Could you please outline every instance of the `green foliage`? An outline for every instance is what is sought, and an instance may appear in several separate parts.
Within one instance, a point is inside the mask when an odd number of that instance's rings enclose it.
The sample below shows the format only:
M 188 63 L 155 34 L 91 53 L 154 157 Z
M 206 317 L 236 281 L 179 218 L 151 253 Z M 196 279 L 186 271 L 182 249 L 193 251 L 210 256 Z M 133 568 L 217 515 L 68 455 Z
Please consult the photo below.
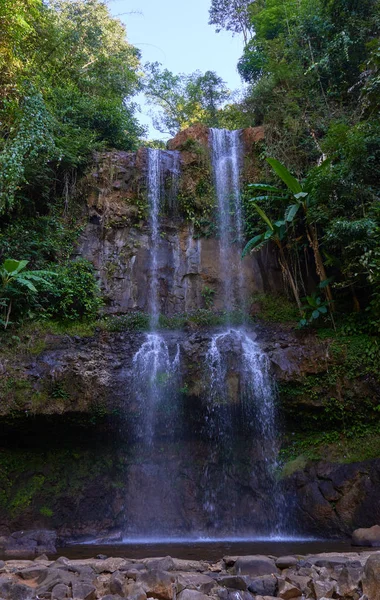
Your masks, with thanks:
M 251 33 L 250 32 L 251 26 L 249 16 L 249 10 L 252 4 L 251 0 L 237 0 L 233 2 L 229 0 L 212 0 L 209 12 L 209 24 L 215 25 L 217 33 L 223 29 L 225 29 L 235 34 L 242 34 L 246 44 Z
M 2 145 L 0 153 L 0 215 L 12 209 L 16 201 L 16 193 L 22 184 L 26 184 L 26 175 L 28 167 L 45 163 L 51 160 L 60 158 L 53 135 L 53 122 L 41 94 L 31 89 L 29 96 L 25 96 L 20 107 L 20 114 L 18 122 L 14 122 L 9 136 Z
M 10 322 L 11 311 L 16 303 L 16 310 L 18 302 L 21 304 L 29 302 L 29 298 L 38 293 L 38 288 L 41 289 L 42 285 L 49 286 L 51 285 L 46 278 L 55 276 L 55 273 L 48 271 L 30 271 L 25 269 L 29 261 L 23 260 L 6 259 L 0 267 L 0 304 L 3 309 L 3 319 L 0 319 L 0 323 L 6 329 Z
M 139 52 L 127 42 L 123 25 L 111 16 L 105 3 L 100 0 L 56 0 L 46 3 L 41 0 L 3 0 L 0 7 L 0 84 L 3 91 L 0 104 L 0 214 L 7 214 L 15 208 L 45 213 L 47 204 L 63 191 L 67 177 L 72 174 L 73 169 L 84 169 L 93 151 L 111 147 L 134 150 L 143 131 L 134 115 L 136 108 L 131 99 L 139 87 Z
M 285 296 L 272 294 L 255 294 L 251 299 L 251 303 L 258 306 L 254 313 L 260 318 L 267 322 L 280 323 L 294 322 L 298 315 L 297 306 Z
M 149 324 L 150 320 L 148 314 L 141 312 L 131 312 L 124 315 L 116 316 L 105 317 L 101 323 L 100 326 L 108 331 L 112 332 L 127 331 L 144 331 L 149 329 Z
M 6 223 L 0 230 L 0 257 L 4 258 L 8 256 L 20 256 L 27 260 L 34 269 L 48 269 L 51 263 L 60 262 L 69 259 L 82 228 L 80 220 L 72 208 L 71 213 L 72 221 L 63 218 L 57 210 L 53 210 L 49 216 L 44 216 L 14 219 L 10 223 Z
M 344 433 L 340 430 L 324 432 L 297 433 L 286 439 L 280 453 L 280 460 L 282 464 L 281 476 L 286 477 L 299 470 L 303 469 L 309 460 L 320 460 L 344 463 L 353 463 L 378 458 L 380 451 L 380 425 L 364 425 L 348 428 Z
M 211 308 L 214 302 L 214 300 L 215 290 L 205 285 L 201 292 L 201 295 L 204 301 L 205 306 L 207 309 Z
M 194 327 L 198 328 L 222 325 L 240 325 L 250 321 L 249 317 L 241 311 L 229 312 L 215 312 L 209 308 L 205 308 L 186 313 L 179 313 L 170 317 L 163 315 L 159 315 L 158 328 L 164 330 L 174 330 L 189 327 Z M 99 327 L 108 331 L 118 332 L 121 331 L 145 331 L 149 330 L 150 324 L 150 318 L 147 313 L 137 312 L 132 312 L 125 315 L 106 317 L 99 323 Z
M 307 296 L 303 299 L 304 304 L 301 308 L 303 312 L 303 318 L 299 322 L 299 327 L 301 328 L 314 323 L 314 322 L 322 317 L 326 317 L 328 313 L 329 302 L 324 300 L 319 296 L 317 290 L 311 295 Z M 322 286 L 317 286 L 320 288 Z
M 44 318 L 51 319 L 56 319 L 62 321 L 77 321 L 86 320 L 90 321 L 96 319 L 102 304 L 100 296 L 98 284 L 96 280 L 93 266 L 87 261 L 83 259 L 79 259 L 56 267 L 54 280 L 51 281 L 50 286 L 46 291 L 45 299 L 41 299 L 41 308 Z
M 40 512 L 41 515 L 49 518 L 53 516 L 53 514 L 54 514 L 52 509 L 48 507 L 44 506 L 42 507 L 41 507 L 39 512 Z
M 149 63 L 145 66 L 146 71 L 144 89 L 149 104 L 157 106 L 161 112 L 153 117 L 154 126 L 160 131 L 174 135 L 180 130 L 188 127 L 197 123 L 202 123 L 209 126 L 217 127 L 219 110 L 223 104 L 229 97 L 230 93 L 222 79 L 215 72 L 209 71 L 203 74 L 197 71 L 189 75 L 180 74 L 176 76 L 167 69 L 161 70 L 160 63 Z

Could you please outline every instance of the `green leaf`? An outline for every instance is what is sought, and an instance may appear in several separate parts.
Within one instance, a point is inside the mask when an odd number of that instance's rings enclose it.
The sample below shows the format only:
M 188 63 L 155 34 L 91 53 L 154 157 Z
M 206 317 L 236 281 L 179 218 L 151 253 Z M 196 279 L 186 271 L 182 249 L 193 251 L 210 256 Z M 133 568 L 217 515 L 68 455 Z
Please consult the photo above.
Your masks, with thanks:
M 293 221 L 300 207 L 300 205 L 298 204 L 294 204 L 289 206 L 288 206 L 285 212 L 284 219 L 285 217 L 285 221 L 289 223 Z
M 318 310 L 322 313 L 325 314 L 327 313 L 327 307 L 323 305 L 321 306 L 320 306 Z
M 18 277 L 17 279 L 17 283 L 22 285 L 26 287 L 30 290 L 34 292 L 37 292 L 37 290 L 33 284 L 29 280 Z
M 302 200 L 300 199 L 304 198 L 308 196 L 308 193 L 306 192 L 300 192 L 296 194 L 294 194 L 294 197 L 298 200 Z
M 325 288 L 331 283 L 332 279 L 333 278 L 328 278 L 328 279 L 321 281 L 318 286 L 320 289 L 324 289 Z
M 261 234 L 256 236 L 249 241 L 244 248 L 242 252 L 242 258 L 243 258 L 251 251 L 258 248 L 257 247 L 258 245 L 262 245 L 264 238 L 263 234 Z
M 276 173 L 293 193 L 293 194 L 297 194 L 303 192 L 302 188 L 300 184 L 296 178 L 292 176 L 290 172 L 288 171 L 284 165 L 277 160 L 272 158 L 266 158 L 267 162 L 271 165 L 273 169 Z
M 253 203 L 254 206 L 259 215 L 262 219 L 268 226 L 273 232 L 274 229 L 273 225 L 272 223 L 266 214 L 257 204 Z
M 312 317 L 313 319 L 317 319 L 319 316 L 320 315 L 319 310 L 314 310 L 312 313 Z
M 29 261 L 24 260 L 20 261 L 12 259 L 6 259 L 3 264 L 2 267 L 4 269 L 10 274 L 15 274 L 21 271 L 27 265 Z
M 268 184 L 262 184 L 257 183 L 253 184 L 248 184 L 248 186 L 249 188 L 263 191 L 268 191 L 281 193 L 281 190 L 276 187 L 273 186 Z

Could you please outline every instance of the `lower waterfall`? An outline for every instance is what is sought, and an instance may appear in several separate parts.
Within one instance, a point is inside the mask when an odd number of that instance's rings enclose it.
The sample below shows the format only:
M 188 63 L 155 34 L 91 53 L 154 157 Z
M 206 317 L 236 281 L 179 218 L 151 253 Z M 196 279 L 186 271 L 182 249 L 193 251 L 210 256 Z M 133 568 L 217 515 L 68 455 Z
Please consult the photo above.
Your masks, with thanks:
M 281 539 L 286 535 L 285 502 L 276 478 L 278 443 L 275 385 L 271 376 L 269 359 L 255 339 L 255 332 L 247 328 L 230 328 L 201 336 L 201 350 L 202 362 L 199 366 L 198 396 L 188 395 L 188 382 L 182 366 L 182 354 L 188 351 L 189 339 L 179 332 L 148 333 L 131 362 L 131 387 L 134 400 L 134 441 L 129 457 L 126 493 L 126 518 L 125 540 L 212 539 Z
M 227 525 L 220 522 L 219 509 L 220 498 L 224 493 L 230 477 L 229 465 L 238 439 L 249 453 L 252 461 L 251 467 L 259 484 L 261 494 L 266 496 L 267 508 L 264 519 L 257 515 L 251 515 L 251 521 L 243 525 L 246 533 L 250 532 L 254 535 L 273 537 L 280 537 L 284 523 L 283 508 L 284 502 L 276 478 L 278 446 L 278 433 L 275 401 L 276 391 L 270 372 L 270 363 L 268 357 L 254 339 L 255 333 L 250 334 L 244 329 L 230 328 L 212 336 L 206 359 L 205 371 L 206 393 L 206 415 L 205 428 L 210 440 L 210 459 L 204 473 L 205 509 L 209 513 L 211 526 L 218 531 Z M 219 462 L 218 487 L 209 485 L 210 468 L 215 468 Z M 229 534 L 238 534 L 241 527 L 233 517 L 233 511 L 229 525 Z

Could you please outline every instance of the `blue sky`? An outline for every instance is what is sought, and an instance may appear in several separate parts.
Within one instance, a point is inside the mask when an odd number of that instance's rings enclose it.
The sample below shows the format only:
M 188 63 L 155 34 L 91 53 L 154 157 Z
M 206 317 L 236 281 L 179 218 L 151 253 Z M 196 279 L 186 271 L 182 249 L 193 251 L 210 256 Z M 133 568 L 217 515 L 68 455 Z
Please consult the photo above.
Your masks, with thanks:
M 237 62 L 243 51 L 243 39 L 239 36 L 233 36 L 227 32 L 216 33 L 213 26 L 208 25 L 208 12 L 210 0 L 110 0 L 110 11 L 126 24 L 128 40 L 142 51 L 142 62 L 159 62 L 174 73 L 188 73 L 198 70 L 202 71 L 213 70 L 225 80 L 230 89 L 238 89 L 242 84 L 236 69 Z M 138 120 L 150 127 L 149 137 L 157 138 L 162 137 L 153 127 L 142 98 L 139 98 L 143 111 Z

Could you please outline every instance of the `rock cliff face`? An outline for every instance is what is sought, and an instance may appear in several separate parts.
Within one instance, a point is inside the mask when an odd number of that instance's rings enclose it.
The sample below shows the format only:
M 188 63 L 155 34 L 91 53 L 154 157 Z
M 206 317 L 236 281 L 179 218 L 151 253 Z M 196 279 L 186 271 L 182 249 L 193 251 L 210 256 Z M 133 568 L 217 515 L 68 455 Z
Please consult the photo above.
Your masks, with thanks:
M 2 398 L 0 417 L 4 443 L 0 456 L 0 481 L 5 493 L 0 498 L 0 523 L 7 531 L 35 527 L 55 527 L 62 539 L 104 535 L 116 528 L 135 534 L 134 525 L 139 522 L 139 532 L 148 533 L 159 527 L 161 533 L 187 535 L 199 531 L 212 533 L 216 517 L 205 509 L 205 471 L 208 484 L 218 502 L 219 523 L 232 523 L 240 531 L 251 532 L 253 522 L 257 531 L 266 531 L 270 517 L 267 494 L 261 480 L 260 453 L 255 440 L 239 434 L 226 454 L 218 449 L 211 457 L 203 383 L 206 355 L 214 329 L 162 332 L 172 356 L 180 349 L 180 393 L 176 400 L 177 412 L 173 414 L 165 403 L 158 414 L 159 452 L 153 452 L 136 441 L 135 432 L 140 410 L 131 392 L 131 376 L 133 357 L 145 339 L 145 333 L 99 331 L 89 338 L 46 335 L 44 350 L 39 354 L 19 354 L 18 361 L 1 359 L 3 370 L 13 382 L 17 373 L 18 387 L 9 385 Z M 324 536 L 348 535 L 355 527 L 372 525 L 373 519 L 380 518 L 380 461 L 370 461 L 349 465 L 304 462 L 294 474 L 284 480 L 281 492 L 287 531 Z M 304 336 L 281 326 L 263 326 L 258 324 L 251 332 L 270 357 L 272 371 L 280 385 L 325 372 L 331 367 L 328 357 L 328 340 L 321 341 L 311 335 Z M 285 402 L 280 407 L 288 432 L 300 426 L 311 410 L 302 394 L 293 398 L 290 413 Z M 232 402 L 239 408 L 239 352 L 232 341 L 228 349 L 229 359 L 228 385 Z M 143 499 L 149 496 L 149 507 Z M 147 494 L 135 494 L 143 489 Z
M 209 145 L 209 130 L 201 125 L 182 132 L 170 142 L 170 149 L 180 152 L 180 171 L 177 181 L 171 152 L 164 153 L 162 160 L 162 184 L 164 191 L 160 222 L 160 242 L 158 252 L 158 270 L 160 309 L 162 314 L 171 315 L 180 312 L 188 312 L 204 306 L 203 292 L 205 288 L 213 290 L 215 309 L 223 309 L 220 292 L 224 275 L 219 262 L 219 243 L 214 209 L 215 201 L 212 179 Z M 147 149 L 141 149 L 136 153 L 116 152 L 99 155 L 84 185 L 89 221 L 81 238 L 78 252 L 93 263 L 98 272 L 103 292 L 107 299 L 106 312 L 121 313 L 130 310 L 146 310 L 150 278 L 150 230 L 147 218 Z M 281 275 L 273 249 L 269 247 L 259 254 L 248 256 L 243 261 L 244 291 L 246 299 L 256 292 L 280 291 L 283 286 Z M 259 144 L 263 137 L 262 127 L 242 131 L 244 153 L 242 169 L 242 183 L 256 180 L 260 171 L 258 158 Z M 231 260 L 231 271 L 238 274 L 237 263 L 241 263 L 240 249 L 237 244 Z

